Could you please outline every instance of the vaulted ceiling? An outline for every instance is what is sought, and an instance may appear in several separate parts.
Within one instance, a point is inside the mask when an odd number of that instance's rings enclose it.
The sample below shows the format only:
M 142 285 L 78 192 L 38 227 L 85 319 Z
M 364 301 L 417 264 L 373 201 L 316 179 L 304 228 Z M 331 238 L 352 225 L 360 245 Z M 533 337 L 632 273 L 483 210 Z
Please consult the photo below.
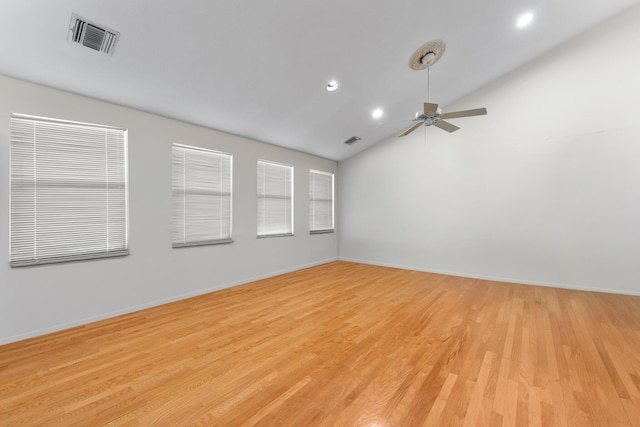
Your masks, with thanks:
M 335 160 L 342 160 L 407 128 L 408 122 L 426 99 L 426 71 L 412 71 L 407 64 L 412 53 L 423 44 L 436 38 L 446 41 L 446 53 L 431 70 L 431 100 L 445 106 L 634 4 L 639 0 L 463 0 L 445 1 L 423 0 L 271 0 L 187 0 L 183 1 L 153 0 L 5 0 L 0 3 L 0 74 L 15 77 Z M 72 13 L 120 32 L 120 39 L 112 56 L 67 41 Z M 536 16 L 528 27 L 519 30 L 515 24 L 518 17 L 529 10 Z M 341 84 L 336 92 L 325 91 L 328 81 L 335 79 Z M 371 112 L 378 107 L 385 112 L 380 119 L 372 119 Z M 354 135 L 363 139 L 350 146 L 342 142 Z

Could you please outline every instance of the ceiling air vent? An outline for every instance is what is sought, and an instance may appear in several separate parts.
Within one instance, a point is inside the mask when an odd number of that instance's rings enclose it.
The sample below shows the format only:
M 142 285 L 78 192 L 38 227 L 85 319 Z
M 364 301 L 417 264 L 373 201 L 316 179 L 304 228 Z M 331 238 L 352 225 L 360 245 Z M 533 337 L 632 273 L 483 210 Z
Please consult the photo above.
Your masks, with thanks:
M 72 14 L 69 31 L 68 39 L 72 42 L 79 44 L 97 51 L 112 55 L 117 44 L 120 33 L 103 26 L 91 22 L 75 14 Z
M 351 145 L 360 140 L 361 140 L 361 138 L 356 136 L 352 136 L 352 137 L 345 141 L 344 142 L 345 144 L 350 145 Z

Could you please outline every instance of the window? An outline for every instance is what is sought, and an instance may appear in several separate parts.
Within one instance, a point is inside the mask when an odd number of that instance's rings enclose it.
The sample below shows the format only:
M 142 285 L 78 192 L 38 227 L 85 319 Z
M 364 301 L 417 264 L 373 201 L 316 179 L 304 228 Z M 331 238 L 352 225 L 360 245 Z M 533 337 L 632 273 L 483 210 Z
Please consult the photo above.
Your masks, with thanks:
M 15 267 L 30 265 L 124 255 L 128 255 L 127 138 L 126 129 L 12 114 L 10 137 L 10 265 Z
M 172 247 L 179 247 L 232 242 L 231 234 L 232 228 L 232 155 L 204 149 L 182 145 L 174 144 L 172 150 Z
M 258 160 L 257 165 L 257 185 L 258 207 L 257 211 L 258 221 L 257 233 L 258 237 L 288 236 L 293 234 L 293 167 L 266 161 Z
M 333 199 L 334 187 L 334 175 L 330 173 L 312 170 L 310 170 L 309 179 L 309 196 L 310 204 L 309 208 L 310 216 L 310 234 L 328 233 L 334 231 L 334 203 Z

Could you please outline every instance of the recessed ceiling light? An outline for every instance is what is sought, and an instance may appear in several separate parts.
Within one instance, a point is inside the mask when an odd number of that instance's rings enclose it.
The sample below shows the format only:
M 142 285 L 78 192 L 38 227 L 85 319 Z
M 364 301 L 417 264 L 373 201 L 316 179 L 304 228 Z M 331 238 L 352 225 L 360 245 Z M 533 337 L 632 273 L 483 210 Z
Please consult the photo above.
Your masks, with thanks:
M 534 15 L 533 13 L 529 12 L 528 12 L 519 16 L 519 17 L 516 22 L 516 26 L 519 28 L 524 28 L 528 26 L 533 21 Z
M 326 88 L 327 91 L 332 92 L 338 89 L 339 85 L 339 82 L 336 80 L 332 80 L 327 83 Z
M 374 119 L 378 119 L 382 117 L 384 113 L 382 109 L 378 108 L 374 110 L 373 109 L 372 116 Z

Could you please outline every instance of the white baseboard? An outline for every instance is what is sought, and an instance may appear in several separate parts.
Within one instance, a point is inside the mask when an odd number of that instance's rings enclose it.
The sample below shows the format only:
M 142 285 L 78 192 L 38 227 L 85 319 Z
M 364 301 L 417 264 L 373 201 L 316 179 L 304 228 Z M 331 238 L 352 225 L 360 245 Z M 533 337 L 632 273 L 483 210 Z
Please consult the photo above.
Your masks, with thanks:
M 624 290 L 607 289 L 601 288 L 578 286 L 569 284 L 527 280 L 497 276 L 490 276 L 456 272 L 406 265 L 389 263 L 384 263 L 376 261 L 339 257 L 339 261 L 344 261 L 378 266 L 418 271 L 445 275 L 492 281 L 538 286 L 581 291 L 598 292 L 634 296 L 640 296 L 640 292 L 632 292 Z
M 69 322 L 67 322 L 17 335 L 13 336 L 0 338 L 0 345 L 7 344 L 75 327 L 118 316 L 186 299 L 233 287 L 276 276 L 336 261 L 337 257 L 275 271 L 265 274 L 242 279 L 238 281 L 217 285 L 212 287 L 170 297 L 146 303 L 88 317 Z

